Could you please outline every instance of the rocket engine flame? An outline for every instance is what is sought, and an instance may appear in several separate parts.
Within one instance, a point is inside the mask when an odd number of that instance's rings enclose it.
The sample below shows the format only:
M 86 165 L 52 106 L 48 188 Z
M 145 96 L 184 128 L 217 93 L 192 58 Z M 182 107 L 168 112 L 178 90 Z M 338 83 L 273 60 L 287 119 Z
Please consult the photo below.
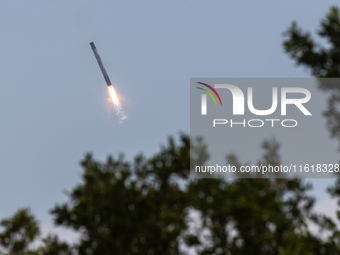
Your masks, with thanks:
M 108 86 L 108 87 L 110 94 L 111 97 L 113 102 L 115 105 L 119 105 L 119 101 L 114 89 L 112 85 Z
M 109 87 L 108 85 L 109 92 L 111 97 L 114 104 L 115 110 L 117 115 L 119 119 L 119 122 L 122 123 L 127 117 L 124 112 L 120 103 L 117 95 L 112 85 L 110 85 Z

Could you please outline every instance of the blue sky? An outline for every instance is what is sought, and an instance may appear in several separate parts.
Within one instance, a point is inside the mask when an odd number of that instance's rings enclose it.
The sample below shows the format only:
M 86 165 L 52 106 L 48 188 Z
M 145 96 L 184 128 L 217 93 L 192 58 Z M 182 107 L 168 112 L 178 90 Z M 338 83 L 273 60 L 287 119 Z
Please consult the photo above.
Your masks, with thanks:
M 81 170 L 78 163 L 86 152 L 92 152 L 97 159 L 104 160 L 109 155 L 116 155 L 121 151 L 130 159 L 139 151 L 152 156 L 169 135 L 176 135 L 178 131 L 189 132 L 189 82 L 191 77 L 311 77 L 305 69 L 299 68 L 284 54 L 282 46 L 282 34 L 295 19 L 301 26 L 313 32 L 331 5 L 336 5 L 338 1 L 240 1 L 139 1 L 41 0 L 28 1 L 22 0 L 10 1 L 4 0 L 0 12 L 1 49 L 0 68 L 0 115 L 1 119 L 0 146 L 0 218 L 7 217 L 20 207 L 30 207 L 43 224 L 50 226 L 51 218 L 47 211 L 56 204 L 67 200 L 64 190 L 69 190 L 80 182 Z M 106 85 L 89 44 L 91 40 L 95 42 L 110 78 L 121 98 L 129 120 L 120 125 L 111 105 Z M 315 182 L 319 200 L 325 204 L 326 199 L 323 192 L 326 181 Z M 333 153 L 337 146 L 336 142 L 329 140 L 329 146 L 324 150 Z

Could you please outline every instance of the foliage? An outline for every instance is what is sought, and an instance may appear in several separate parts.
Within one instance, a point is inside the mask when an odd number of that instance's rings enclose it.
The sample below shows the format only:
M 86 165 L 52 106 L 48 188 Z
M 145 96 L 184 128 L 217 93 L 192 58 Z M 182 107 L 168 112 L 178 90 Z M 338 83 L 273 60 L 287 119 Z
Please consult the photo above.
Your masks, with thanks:
M 284 49 L 295 61 L 298 65 L 302 65 L 311 71 L 312 75 L 318 78 L 340 78 L 340 15 L 338 7 L 331 7 L 329 12 L 321 22 L 320 27 L 317 34 L 323 43 L 317 43 L 312 37 L 310 33 L 303 31 L 294 21 L 291 26 L 285 33 L 286 39 L 284 42 Z M 322 79 L 319 79 L 319 88 L 328 93 L 328 106 L 324 114 L 327 119 L 327 124 L 332 137 L 336 137 L 340 143 L 340 87 L 338 81 L 324 83 Z M 328 219 L 321 217 L 317 222 L 331 233 L 329 237 L 330 245 L 333 244 L 333 253 L 337 253 L 335 247 L 339 248 L 339 236 L 340 232 L 334 223 Z M 338 203 L 340 206 L 340 179 L 337 179 L 335 185 L 329 188 L 329 193 L 334 197 L 338 199 Z M 340 212 L 337 210 L 337 217 L 340 221 Z
M 89 153 L 81 163 L 83 169 L 82 182 L 69 193 L 69 202 L 55 206 L 52 212 L 56 224 L 78 231 L 81 239 L 72 247 L 51 235 L 44 239 L 42 245 L 35 249 L 29 248 L 33 241 L 38 239 L 39 228 L 37 222 L 27 209 L 19 210 L 13 217 L 0 222 L 4 229 L 0 234 L 1 245 L 4 249 L 3 254 L 44 255 L 98 254 L 102 255 L 109 254 L 185 254 L 186 249 L 193 249 L 198 254 L 254 254 L 259 255 L 314 254 L 338 254 L 340 250 L 339 245 L 339 233 L 334 223 L 327 217 L 313 213 L 314 198 L 307 193 L 312 187 L 300 179 L 237 179 L 233 180 L 219 179 L 190 179 L 190 155 L 197 153 L 209 157 L 201 139 L 191 144 L 198 147 L 190 149 L 190 138 L 182 133 L 178 143 L 170 137 L 167 145 L 162 147 L 159 153 L 148 159 L 140 154 L 131 162 L 125 160 L 123 156 L 116 158 L 109 157 L 105 163 L 97 162 Z M 280 165 L 279 144 L 274 140 L 265 140 L 262 147 L 264 154 L 258 163 Z M 311 222 L 328 231 L 328 240 L 310 232 L 308 225 Z M 240 163 L 235 155 L 228 155 L 229 162 L 237 167 Z
M 324 19 L 322 19 L 320 29 L 316 32 L 320 38 L 324 43 L 322 44 L 318 43 L 314 40 L 309 32 L 305 32 L 294 22 L 288 30 L 283 34 L 287 37 L 283 44 L 286 52 L 290 57 L 294 59 L 297 64 L 305 67 L 311 71 L 312 75 L 318 78 L 340 78 L 340 40 L 339 36 L 340 30 L 340 16 L 338 8 L 332 7 Z M 340 86 L 335 82 L 329 82 L 325 83 L 320 80 L 319 85 L 320 89 L 327 92 L 329 96 L 328 101 L 328 107 L 324 114 L 327 119 L 327 124 L 332 136 L 336 138 L 340 141 Z
M 162 148 L 160 153 L 148 160 L 141 155 L 137 156 L 132 163 L 126 162 L 122 156 L 116 159 L 109 157 L 106 163 L 102 164 L 96 161 L 88 154 L 81 164 L 84 169 L 83 182 L 71 191 L 69 203 L 57 206 L 51 211 L 55 217 L 55 223 L 81 231 L 82 238 L 78 248 L 79 254 L 179 254 L 179 236 L 185 227 L 185 218 L 188 201 L 183 186 L 189 175 L 189 153 L 190 145 L 188 136 L 182 135 L 180 147 L 175 145 L 174 139 L 169 138 L 168 146 Z
M 320 225 L 321 220 L 330 221 L 326 217 L 314 214 L 311 210 L 315 200 L 306 193 L 312 187 L 297 179 L 238 179 L 231 181 L 223 179 L 190 179 L 189 168 L 190 140 L 188 136 L 181 134 L 180 144 L 176 145 L 173 138 L 169 138 L 168 145 L 162 148 L 160 153 L 148 160 L 140 155 L 131 163 L 127 162 L 121 157 L 114 159 L 109 157 L 106 163 L 102 164 L 94 160 L 90 154 L 81 162 L 84 169 L 83 182 L 70 192 L 70 202 L 55 207 L 52 212 L 55 217 L 55 223 L 78 230 L 82 233 L 82 238 L 78 246 L 78 254 L 182 254 L 185 246 L 193 248 L 199 254 L 320 254 L 326 251 L 330 254 L 337 254 L 338 250 L 335 245 L 312 234 L 308 228 L 308 220 Z M 281 164 L 278 153 L 279 145 L 274 139 L 263 142 L 264 155 L 260 163 Z M 202 148 L 192 150 L 207 155 Z M 238 161 L 236 156 L 230 156 L 234 163 Z M 190 224 L 190 219 L 195 222 Z
M 35 219 L 33 215 L 31 214 L 29 209 L 21 209 L 16 212 L 11 218 L 3 219 L 0 224 L 4 229 L 0 234 L 0 244 L 3 249 L 1 254 L 7 254 L 20 255 L 27 251 L 29 245 L 39 234 L 39 228 L 38 223 Z

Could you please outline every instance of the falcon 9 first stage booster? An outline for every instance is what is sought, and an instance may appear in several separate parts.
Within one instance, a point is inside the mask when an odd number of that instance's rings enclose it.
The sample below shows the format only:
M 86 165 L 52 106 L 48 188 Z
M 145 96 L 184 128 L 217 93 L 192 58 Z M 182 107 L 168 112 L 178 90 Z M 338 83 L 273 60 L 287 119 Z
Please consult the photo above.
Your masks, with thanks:
M 110 80 L 105 69 L 100 57 L 96 48 L 94 42 L 91 42 L 90 44 L 96 58 L 102 72 L 105 80 L 107 84 L 107 86 L 111 86 L 112 85 Z

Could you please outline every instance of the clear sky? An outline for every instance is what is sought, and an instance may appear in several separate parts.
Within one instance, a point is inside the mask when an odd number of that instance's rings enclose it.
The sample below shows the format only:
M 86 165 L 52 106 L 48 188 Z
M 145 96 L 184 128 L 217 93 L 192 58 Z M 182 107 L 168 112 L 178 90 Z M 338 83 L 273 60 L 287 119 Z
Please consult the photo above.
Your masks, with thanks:
M 174 1 L 139 1 L 42 0 L 4 0 L 0 9 L 1 52 L 0 63 L 0 116 L 1 120 L 0 145 L 0 218 L 7 217 L 20 207 L 31 207 L 35 215 L 46 226 L 51 226 L 51 217 L 48 212 L 56 203 L 66 201 L 65 190 L 69 190 L 80 182 L 81 169 L 78 164 L 86 152 L 92 152 L 97 159 L 104 160 L 109 155 L 116 155 L 122 151 L 129 159 L 139 151 L 151 156 L 166 139 L 167 135 L 176 135 L 178 131 L 189 132 L 189 77 L 311 77 L 305 69 L 299 68 L 282 51 L 282 34 L 295 19 L 302 27 L 314 32 L 331 5 L 336 5 L 338 1 L 312 1 L 308 0 L 290 1 L 202 1 L 198 0 Z M 120 125 L 110 102 L 105 82 L 89 45 L 91 41 L 95 42 L 110 78 L 123 101 L 123 105 L 129 119 Z M 325 180 L 315 183 L 320 203 L 326 203 L 323 194 Z M 336 141 L 329 141 L 329 146 L 324 150 L 333 153 L 337 146 Z

